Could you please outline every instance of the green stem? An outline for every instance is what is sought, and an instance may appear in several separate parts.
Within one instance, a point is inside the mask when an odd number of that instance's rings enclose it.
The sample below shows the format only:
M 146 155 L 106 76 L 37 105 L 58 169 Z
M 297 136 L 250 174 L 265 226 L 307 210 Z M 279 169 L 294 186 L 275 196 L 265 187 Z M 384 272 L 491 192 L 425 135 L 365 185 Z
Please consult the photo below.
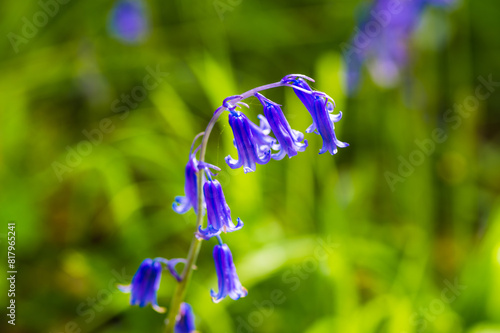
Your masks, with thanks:
M 197 258 L 201 248 L 202 241 L 193 236 L 188 255 L 186 265 L 185 265 L 181 276 L 181 280 L 178 284 L 173 296 L 170 307 L 167 319 L 166 332 L 169 333 L 174 333 L 175 320 L 176 316 L 179 311 L 181 303 L 183 302 L 192 273 L 193 268 L 196 264 Z M 208 140 L 211 132 L 215 123 L 219 117 L 226 109 L 221 107 L 215 112 L 204 133 L 201 146 L 200 155 L 200 161 L 204 162 Z M 203 179 L 202 174 L 203 170 L 199 170 L 197 177 L 197 193 L 198 207 L 199 207 L 197 216 L 196 231 L 202 225 L 203 219 L 202 193 L 203 187 Z

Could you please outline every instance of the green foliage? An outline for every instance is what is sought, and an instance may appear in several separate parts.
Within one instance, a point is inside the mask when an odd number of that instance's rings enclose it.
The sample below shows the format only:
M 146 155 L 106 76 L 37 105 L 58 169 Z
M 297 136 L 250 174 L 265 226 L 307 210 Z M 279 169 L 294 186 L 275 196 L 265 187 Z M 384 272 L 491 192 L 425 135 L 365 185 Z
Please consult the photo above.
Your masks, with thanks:
M 225 97 L 277 80 L 289 73 L 302 73 L 317 79 L 313 87 L 332 96 L 345 117 L 337 125 L 338 138 L 352 145 L 334 156 L 317 154 L 321 146 L 320 136 L 306 135 L 310 147 L 296 157 L 258 167 L 257 172 L 246 175 L 225 165 L 224 156 L 235 153 L 226 116 L 217 124 L 209 145 L 207 161 L 222 167 L 220 179 L 233 214 L 246 222 L 242 231 L 226 235 L 242 284 L 250 290 L 247 298 L 213 304 L 208 291 L 217 285 L 211 253 L 213 242 L 204 243 L 186 300 L 193 305 L 200 332 L 411 333 L 415 332 L 472 333 L 500 332 L 500 151 L 499 122 L 500 94 L 496 90 L 466 117 L 450 122 L 444 118 L 447 111 L 474 94 L 480 76 L 499 81 L 498 1 L 463 1 L 452 11 L 430 10 L 412 42 L 412 60 L 405 80 L 396 88 L 384 90 L 374 85 L 365 69 L 361 89 L 352 97 L 345 96 L 340 44 L 348 41 L 354 30 L 360 1 L 149 1 L 152 33 L 141 45 L 124 45 L 108 36 L 105 22 L 114 1 L 70 1 L 15 52 L 8 37 L 0 41 L 0 177 L 1 261 L 6 262 L 7 222 L 17 222 L 17 330 L 24 332 L 161 332 L 164 318 L 149 308 L 128 307 L 128 295 L 117 292 L 116 283 L 127 284 L 144 257 L 185 257 L 195 227 L 194 213 L 179 216 L 170 209 L 174 197 L 183 193 L 184 168 L 192 138 L 206 126 L 213 112 Z M 37 1 L 3 1 L 0 5 L 2 34 L 22 34 L 23 17 L 32 18 L 41 8 Z M 304 131 L 312 120 L 292 91 L 283 88 L 270 91 L 266 96 L 281 104 L 293 127 Z M 154 70 L 164 73 L 144 99 L 129 107 L 120 97 L 144 86 L 144 79 Z M 398 175 L 398 168 L 417 151 L 425 158 L 391 187 L 386 172 Z M 159 293 L 159 305 L 168 306 L 176 281 L 165 275 Z M 438 128 L 447 136 L 443 142 L 432 141 L 433 151 L 428 154 L 415 142 L 429 142 Z M 249 117 L 255 120 L 262 107 L 251 99 Z M 222 2 L 230 7 L 221 19 L 213 5 Z M 8 290 L 4 269 L 0 274 L 0 291 Z M 5 309 L 8 299 L 2 298 L 0 305 Z

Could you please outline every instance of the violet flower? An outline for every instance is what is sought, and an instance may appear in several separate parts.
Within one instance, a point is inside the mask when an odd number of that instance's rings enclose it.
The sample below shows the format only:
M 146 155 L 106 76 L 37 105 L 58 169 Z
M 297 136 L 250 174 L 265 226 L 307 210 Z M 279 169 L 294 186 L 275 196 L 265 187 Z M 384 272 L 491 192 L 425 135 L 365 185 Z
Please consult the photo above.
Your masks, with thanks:
M 118 285 L 119 290 L 125 293 L 131 293 L 130 305 L 139 305 L 140 308 L 150 303 L 155 311 L 162 313 L 165 312 L 165 308 L 159 307 L 157 303 L 157 292 L 159 288 L 163 268 L 162 263 L 166 265 L 166 267 L 173 277 L 180 283 L 181 278 L 175 269 L 175 266 L 179 263 L 186 263 L 186 259 L 181 259 L 177 258 L 168 260 L 160 257 L 153 259 L 144 259 L 139 268 L 133 277 L 130 285 Z
M 233 143 L 237 150 L 238 154 L 238 160 L 233 159 L 229 154 L 225 159 L 227 164 L 233 169 L 242 167 L 245 173 L 255 171 L 256 167 L 256 163 L 261 164 L 267 164 L 271 158 L 271 146 L 275 141 L 268 135 L 270 132 L 270 127 L 265 117 L 261 115 L 257 116 L 260 120 L 260 127 L 249 120 L 246 115 L 233 109 L 229 109 L 229 123 L 232 129 L 234 137 Z
M 297 152 L 301 152 L 305 150 L 308 145 L 307 140 L 304 139 L 304 134 L 296 130 L 292 130 L 280 107 L 280 105 L 273 102 L 259 93 L 254 94 L 259 100 L 263 106 L 265 116 L 270 126 L 270 127 L 278 142 L 272 145 L 272 149 L 280 152 L 271 155 L 272 158 L 279 161 L 287 155 L 290 157 L 297 155 Z M 305 143 L 300 142 L 304 140 Z
M 332 103 L 327 95 L 321 92 L 313 91 L 309 86 L 304 79 L 299 77 L 294 79 L 287 77 L 287 81 L 300 88 L 313 92 L 309 94 L 297 89 L 294 90 L 296 94 L 302 102 L 311 115 L 313 120 L 313 124 L 306 129 L 306 133 L 314 133 L 320 135 L 323 140 L 323 146 L 319 153 L 322 154 L 328 151 L 333 155 L 337 153 L 337 147 L 343 148 L 350 145 L 339 140 L 338 140 L 334 131 L 334 123 L 340 121 L 342 117 L 342 112 L 336 115 L 331 114 L 336 106 Z
M 110 14 L 109 24 L 108 27 L 112 35 L 121 40 L 127 43 L 136 43 L 144 39 L 148 32 L 149 28 L 148 19 L 143 2 L 139 0 L 118 0 Z
M 238 217 L 236 227 L 232 221 L 230 209 L 226 202 L 221 185 L 218 180 L 208 180 L 204 185 L 203 189 L 207 207 L 207 228 L 203 229 L 201 224 L 196 235 L 199 239 L 203 239 L 207 240 L 214 236 L 218 235 L 222 232 L 232 232 L 240 229 L 243 227 L 243 223 Z
M 124 286 L 119 284 L 118 288 L 125 293 L 131 293 L 130 304 L 133 305 L 139 305 L 140 308 L 150 303 L 155 311 L 161 313 L 165 312 L 165 308 L 158 306 L 157 301 L 157 292 L 159 288 L 162 270 L 162 266 L 160 262 L 152 259 L 145 259 L 141 264 L 134 276 L 130 285 Z
M 369 13 L 356 30 L 350 44 L 342 47 L 347 64 L 347 80 L 348 92 L 353 92 L 359 84 L 362 64 L 366 63 L 372 78 L 375 83 L 383 87 L 392 87 L 398 82 L 408 62 L 409 54 L 409 41 L 412 35 L 417 28 L 424 10 L 428 5 L 444 7 L 453 4 L 455 0 L 425 0 L 399 1 L 396 6 L 393 0 L 377 0 L 370 9 Z
M 206 163 L 200 163 L 196 158 L 196 153 L 198 150 L 197 148 L 194 152 L 190 152 L 189 160 L 185 168 L 185 196 L 179 196 L 175 197 L 175 201 L 172 205 L 173 210 L 179 214 L 183 214 L 187 212 L 192 207 L 197 215 L 198 213 L 197 183 L 197 175 L 198 171 L 204 168 L 207 169 L 213 169 L 217 171 L 221 171 L 217 166 Z
M 180 307 L 180 310 L 176 318 L 175 328 L 174 329 L 174 333 L 194 333 L 195 331 L 194 314 L 191 306 L 187 303 L 183 302 Z
M 237 275 L 230 249 L 226 244 L 214 246 L 213 254 L 218 280 L 218 294 L 213 290 L 210 291 L 214 303 L 218 303 L 227 296 L 228 296 L 234 300 L 247 296 L 248 292 L 241 284 Z

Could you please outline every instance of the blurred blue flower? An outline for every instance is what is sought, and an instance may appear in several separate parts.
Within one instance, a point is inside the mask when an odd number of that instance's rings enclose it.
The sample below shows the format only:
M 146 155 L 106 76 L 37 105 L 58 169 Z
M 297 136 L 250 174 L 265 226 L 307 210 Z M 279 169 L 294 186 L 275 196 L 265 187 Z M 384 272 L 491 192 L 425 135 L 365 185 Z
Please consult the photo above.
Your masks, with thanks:
M 190 153 L 189 160 L 185 168 L 185 196 L 177 196 L 172 206 L 173 210 L 178 213 L 183 214 L 190 210 L 189 209 L 193 207 L 194 211 L 198 214 L 197 184 L 197 172 L 201 169 L 213 169 L 219 171 L 220 169 L 213 165 L 206 163 L 200 163 L 196 158 L 196 154 L 198 149 Z
M 218 235 L 222 232 L 230 232 L 238 230 L 243 227 L 243 222 L 238 218 L 236 227 L 232 221 L 230 209 L 226 202 L 221 185 L 218 180 L 208 180 L 204 185 L 203 189 L 207 208 L 207 228 L 202 230 L 201 224 L 196 235 L 198 238 L 207 240 L 214 236 Z
M 176 333 L 195 333 L 194 314 L 192 308 L 188 303 L 183 302 L 180 307 L 180 310 L 176 318 L 175 330 L 173 331 Z
M 279 105 L 266 98 L 266 97 L 259 93 L 254 94 L 259 100 L 263 106 L 264 114 L 270 126 L 270 127 L 278 142 L 272 145 L 272 149 L 279 151 L 271 156 L 273 159 L 280 160 L 287 155 L 290 157 L 297 155 L 297 152 L 301 152 L 305 150 L 307 146 L 307 140 L 304 139 L 304 134 L 296 130 L 292 130 Z M 305 143 L 300 142 L 304 140 Z
M 371 76 L 375 83 L 384 87 L 391 87 L 398 83 L 402 73 L 408 62 L 409 39 L 418 26 L 424 9 L 427 5 L 440 6 L 448 6 L 455 2 L 454 0 L 424 0 L 400 1 L 395 4 L 395 0 L 377 0 L 370 9 L 369 12 L 356 29 L 350 44 L 346 47 L 342 46 L 347 65 L 347 80 L 348 92 L 353 92 L 359 84 L 362 64 L 366 63 Z
M 237 150 L 239 160 L 234 159 L 228 155 L 225 159 L 227 164 L 233 169 L 243 166 L 244 172 L 247 173 L 256 170 L 256 163 L 261 164 L 265 164 L 269 162 L 271 157 L 271 145 L 276 141 L 268 135 L 270 132 L 270 127 L 265 117 L 261 115 L 257 116 L 260 120 L 260 127 L 249 120 L 246 115 L 233 109 L 229 109 L 229 123 L 232 129 L 234 137 L 233 143 Z
M 335 107 L 329 99 L 327 95 L 321 92 L 313 91 L 309 86 L 304 79 L 300 78 L 288 79 L 288 81 L 294 85 L 311 92 L 311 95 L 305 92 L 297 89 L 293 89 L 311 115 L 313 120 L 312 125 L 307 128 L 305 132 L 319 134 L 323 140 L 323 146 L 319 153 L 322 154 L 328 151 L 333 155 L 337 153 L 337 147 L 343 148 L 350 145 L 337 139 L 334 130 L 334 123 L 340 121 L 342 117 L 342 111 L 337 115 L 331 114 Z
M 118 287 L 123 293 L 131 293 L 130 305 L 139 305 L 139 307 L 143 307 L 150 302 L 154 310 L 160 313 L 165 312 L 165 308 L 158 306 L 157 301 L 157 292 L 159 288 L 162 270 L 162 266 L 159 261 L 150 259 L 145 259 L 141 264 L 134 276 L 130 285 L 125 286 L 119 285 Z
M 226 244 L 214 246 L 213 254 L 218 280 L 218 286 L 219 292 L 217 293 L 213 290 L 211 290 L 211 294 L 213 302 L 218 303 L 227 296 L 235 300 L 246 296 L 248 292 L 241 284 L 237 275 L 231 252 Z
M 142 0 L 119 0 L 112 9 L 110 15 L 108 26 L 108 28 L 111 34 L 118 39 L 127 43 L 137 43 L 143 40 L 149 32 L 149 27 L 148 16 Z

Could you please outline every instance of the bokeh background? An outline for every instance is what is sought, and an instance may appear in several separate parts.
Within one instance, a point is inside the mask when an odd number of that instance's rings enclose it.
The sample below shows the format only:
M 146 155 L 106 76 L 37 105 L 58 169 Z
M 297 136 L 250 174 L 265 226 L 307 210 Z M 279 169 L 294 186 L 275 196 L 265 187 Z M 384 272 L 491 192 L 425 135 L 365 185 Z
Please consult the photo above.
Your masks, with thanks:
M 202 332 L 384 332 L 397 333 L 428 332 L 500 333 L 500 126 L 498 85 L 465 116 L 450 110 L 474 94 L 482 78 L 500 81 L 499 1 L 462 0 L 447 8 L 428 6 L 422 10 L 408 41 L 410 58 L 398 82 L 380 87 L 363 64 L 360 85 L 348 96 L 345 81 L 347 66 L 342 57 L 342 43 L 349 43 L 370 7 L 371 1 L 145 0 L 128 7 L 117 1 L 45 1 L 3 1 L 0 5 L 2 35 L 0 50 L 0 208 L 1 306 L 3 314 L 8 303 L 6 278 L 7 222 L 16 221 L 17 282 L 16 287 L 17 321 L 13 328 L 2 315 L 1 332 L 162 332 L 164 316 L 149 308 L 129 307 L 128 296 L 117 291 L 116 284 L 128 282 L 144 257 L 185 257 L 194 230 L 195 214 L 176 215 L 170 206 L 175 196 L 183 194 L 184 168 L 192 138 L 206 126 L 212 114 L 224 98 L 279 79 L 288 73 L 302 73 L 316 78 L 313 88 L 329 93 L 345 116 L 337 125 L 337 136 L 351 145 L 335 155 L 318 155 L 322 138 L 310 133 L 308 150 L 289 160 L 273 161 L 249 174 L 227 168 L 223 157 L 236 154 L 226 116 L 216 126 L 209 145 L 208 161 L 222 167 L 220 178 L 234 218 L 241 217 L 246 227 L 223 238 L 232 250 L 240 279 L 249 292 L 247 298 L 213 304 L 208 291 L 217 285 L 211 252 L 215 241 L 204 244 L 187 297 L 196 314 L 197 328 Z M 311 123 L 310 116 L 289 88 L 270 90 L 266 95 L 282 105 L 293 127 L 302 131 Z M 165 274 L 159 293 L 159 305 L 168 306 L 176 282 Z M 442 130 L 447 139 L 420 148 L 416 142 L 429 142 L 435 129 Z M 262 110 L 258 102 L 249 99 L 252 119 Z

